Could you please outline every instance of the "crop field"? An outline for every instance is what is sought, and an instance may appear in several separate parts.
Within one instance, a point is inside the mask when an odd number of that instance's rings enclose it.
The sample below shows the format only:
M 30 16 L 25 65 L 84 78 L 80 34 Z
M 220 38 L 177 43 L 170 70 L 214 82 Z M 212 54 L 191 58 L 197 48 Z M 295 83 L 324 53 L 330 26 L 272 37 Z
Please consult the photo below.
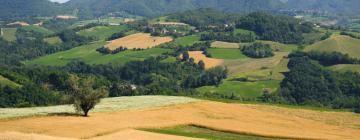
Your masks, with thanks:
M 63 66 L 72 61 L 77 60 L 82 60 L 87 63 L 90 64 L 106 64 L 110 63 L 115 64 L 123 64 L 130 61 L 134 61 L 138 60 L 140 61 L 150 57 L 155 57 L 162 54 L 163 53 L 172 51 L 173 50 L 159 48 L 145 49 L 147 50 L 137 51 L 129 50 L 112 55 L 105 55 L 100 53 L 95 50 L 105 45 L 107 43 L 102 41 L 91 44 L 78 47 L 65 51 L 41 57 L 30 61 L 26 61 L 25 64 L 32 65 L 38 65 L 59 66 Z
M 171 42 L 173 39 L 170 37 L 154 37 L 149 34 L 145 33 L 138 33 L 114 40 L 112 40 L 109 44 L 105 45 L 105 47 L 110 49 L 111 50 L 115 50 L 116 48 L 123 47 L 130 49 L 140 48 L 144 49 L 148 49 L 164 43 Z
M 172 135 L 158 135 L 156 133 L 137 131 L 147 129 L 160 129 L 167 128 L 176 133 L 197 133 L 192 136 L 207 135 L 211 132 L 219 135 L 230 136 L 238 136 L 243 134 L 262 137 L 284 138 L 297 139 L 326 139 L 335 140 L 340 139 L 355 140 L 360 137 L 360 116 L 354 113 L 346 112 L 333 112 L 286 108 L 266 105 L 238 104 L 234 104 L 206 101 L 195 102 L 157 107 L 147 106 L 146 108 L 134 109 L 110 112 L 100 112 L 90 113 L 90 117 L 83 117 L 71 115 L 57 115 L 0 120 L 0 136 L 5 139 L 22 137 L 25 139 L 38 139 L 42 137 L 48 137 L 62 139 L 89 139 L 98 140 L 119 138 L 130 139 L 151 136 L 155 139 L 168 138 Z M 150 98 L 143 98 L 143 100 L 131 101 L 132 102 L 118 101 L 111 104 L 125 106 L 131 106 L 129 103 L 142 104 L 154 100 Z M 199 128 L 187 127 L 179 127 L 172 129 L 177 126 L 195 126 Z M 170 137 L 176 139 L 187 139 L 184 137 Z M 153 103 L 158 103 L 155 99 Z M 127 97 L 130 98 L 138 98 L 136 97 Z M 190 100 L 187 97 L 186 101 Z
M 238 28 L 234 30 L 234 34 L 248 34 L 253 33 L 251 34 L 255 35 L 257 34 L 255 32 L 243 29 Z
M 355 39 L 347 36 L 339 35 L 332 35 L 331 37 L 325 40 L 321 41 L 306 47 L 304 50 L 305 51 L 311 51 L 330 52 L 339 52 L 347 54 L 352 57 L 356 58 L 360 58 L 360 41 L 359 39 Z
M 239 49 L 239 47 L 240 47 L 238 43 L 233 43 L 218 41 L 216 41 L 212 43 L 211 46 L 213 48 L 227 48 L 231 49 L 229 48 L 235 49 Z
M 241 53 L 240 49 L 233 49 L 229 48 L 231 49 L 225 48 L 211 48 L 209 49 L 208 50 L 208 51 L 211 55 L 212 58 L 221 59 L 247 59 L 248 57 Z
M 40 33 L 45 35 L 49 35 L 54 33 L 54 32 L 43 27 L 38 26 L 34 25 L 29 25 L 31 26 L 26 26 L 20 27 L 23 29 L 27 31 L 31 31 Z
M 50 44 L 61 44 L 62 42 L 62 41 L 59 37 L 55 36 L 55 37 L 44 38 L 44 41 Z
M 104 40 L 111 36 L 113 34 L 124 30 L 128 28 L 124 25 L 120 26 L 98 26 L 83 30 L 79 31 L 78 34 L 84 36 L 93 36 L 97 37 L 102 40 Z
M 227 81 L 223 81 L 223 83 L 218 86 L 205 86 L 197 89 L 197 91 L 198 91 L 204 94 L 219 94 L 229 96 L 235 95 L 233 96 L 239 97 L 243 99 L 254 99 L 261 96 L 263 93 L 264 89 L 269 89 L 272 91 L 276 91 L 279 87 L 279 85 L 280 81 L 273 80 L 265 81 L 249 82 L 233 81 L 225 80 Z
M 15 37 L 16 31 L 18 29 L 14 28 L 3 28 L 3 33 L 4 33 L 2 37 L 6 40 L 9 41 L 15 41 L 16 39 L 16 35 Z
M 189 46 L 194 44 L 198 42 L 200 42 L 200 36 L 198 35 L 189 35 L 191 36 L 180 37 L 175 39 L 175 43 L 179 45 L 185 46 Z
M 0 76 L 0 85 L 5 86 L 16 87 L 20 87 L 20 85 L 6 78 L 1 75 Z
M 192 57 L 195 61 L 197 63 L 202 60 L 205 64 L 205 68 L 208 69 L 214 67 L 219 66 L 223 64 L 224 60 L 221 59 L 209 58 L 204 55 L 202 51 L 189 51 L 189 55 L 191 59 Z
M 342 72 L 350 71 L 355 72 L 359 72 L 360 74 L 360 65 L 358 64 L 337 64 L 339 65 L 330 66 L 329 69 Z
M 255 59 L 252 58 L 240 60 L 226 60 L 224 63 L 224 65 L 228 67 L 230 76 L 235 76 L 239 74 L 253 71 L 266 68 L 272 68 L 277 66 L 284 58 L 284 57 L 288 55 L 288 52 L 277 52 L 276 51 L 275 56 L 269 58 Z

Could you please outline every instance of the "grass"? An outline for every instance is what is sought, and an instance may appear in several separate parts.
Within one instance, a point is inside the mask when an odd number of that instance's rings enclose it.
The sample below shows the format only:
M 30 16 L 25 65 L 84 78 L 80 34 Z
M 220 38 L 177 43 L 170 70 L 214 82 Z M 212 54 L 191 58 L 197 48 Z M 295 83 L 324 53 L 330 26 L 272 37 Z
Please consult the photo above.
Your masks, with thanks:
M 101 100 L 101 101 L 92 112 L 110 112 L 127 110 L 134 109 L 141 109 L 145 108 L 154 107 L 166 106 L 170 105 L 186 103 L 200 101 L 200 100 L 187 97 L 162 96 L 136 96 L 134 97 L 126 97 L 106 98 Z M 74 107 L 71 105 L 61 105 L 57 106 L 42 107 L 20 108 L 0 108 L 0 119 L 5 119 L 22 117 L 35 116 L 39 116 L 56 114 L 65 113 L 75 113 Z
M 228 96 L 235 95 L 235 96 L 247 99 L 253 99 L 261 96 L 263 92 L 263 90 L 267 88 L 272 90 L 270 91 L 274 91 L 279 88 L 279 85 L 280 81 L 272 80 L 267 81 L 249 82 L 231 81 L 227 80 L 218 86 L 219 87 L 213 86 L 206 86 L 198 88 L 197 91 L 204 94 L 207 93 L 215 93 Z
M 91 28 L 79 31 L 78 34 L 84 36 L 93 36 L 97 37 L 102 40 L 104 40 L 111 36 L 113 34 L 124 30 L 128 28 L 124 25 L 120 25 L 122 26 L 98 26 Z
M 228 48 L 239 49 L 239 47 L 240 47 L 238 43 L 233 43 L 218 41 L 216 41 L 212 43 L 211 46 L 213 48 Z
M 49 35 L 54 33 L 54 32 L 45 28 L 39 26 L 33 25 L 29 25 L 31 26 L 26 26 L 20 27 L 23 29 L 27 31 L 32 31 L 40 33 L 45 35 Z
M 270 138 L 258 136 L 241 134 L 226 132 L 219 131 L 206 128 L 193 125 L 181 125 L 183 126 L 179 126 L 167 128 L 161 128 L 145 129 L 141 129 L 141 130 L 158 133 L 174 135 L 189 137 L 197 138 L 201 138 L 211 140 L 274 140 L 276 139 L 275 138 Z M 279 140 L 280 139 L 276 138 L 277 140 Z
M 234 34 L 248 34 L 253 33 L 251 34 L 256 35 L 256 33 L 252 31 L 238 28 L 234 30 Z
M 62 42 L 62 40 L 57 36 L 54 37 L 44 38 L 44 41 L 50 44 L 61 44 Z
M 14 28 L 3 28 L 3 33 L 4 33 L 2 37 L 6 40 L 9 41 L 15 41 L 16 39 L 16 30 L 18 29 Z
M 63 66 L 72 61 L 77 60 L 81 60 L 89 64 L 106 64 L 110 63 L 115 64 L 123 64 L 130 61 L 134 61 L 138 60 L 140 61 L 150 57 L 155 56 L 154 57 L 166 52 L 170 51 L 172 50 L 160 48 L 154 48 L 148 49 L 141 51 L 137 51 L 129 50 L 112 55 L 105 55 L 100 53 L 95 50 L 105 45 L 107 43 L 103 41 L 100 41 L 95 43 L 74 48 L 70 50 L 65 51 L 41 57 L 30 61 L 26 61 L 25 64 L 32 65 L 36 65 L 59 66 Z
M 5 86 L 9 86 L 14 88 L 22 86 L 18 84 L 0 75 L 0 85 Z
M 359 39 L 355 39 L 347 36 L 339 35 L 332 35 L 331 37 L 327 39 L 316 43 L 306 47 L 304 50 L 305 51 L 311 51 L 330 52 L 338 52 L 346 54 L 354 58 L 360 58 L 360 41 Z
M 223 59 L 244 59 L 249 58 L 243 54 L 242 53 L 239 49 L 233 49 L 229 48 L 231 49 L 223 48 L 212 48 L 208 49 L 209 50 L 207 51 L 211 54 L 212 58 Z
M 360 65 L 358 64 L 338 64 L 340 65 L 336 65 L 328 67 L 330 69 L 335 71 L 346 72 L 346 71 L 359 72 L 360 74 Z
M 198 35 L 188 35 L 190 36 L 180 37 L 176 39 L 175 38 L 175 43 L 179 45 L 185 46 L 189 46 L 194 44 L 200 41 L 200 36 Z

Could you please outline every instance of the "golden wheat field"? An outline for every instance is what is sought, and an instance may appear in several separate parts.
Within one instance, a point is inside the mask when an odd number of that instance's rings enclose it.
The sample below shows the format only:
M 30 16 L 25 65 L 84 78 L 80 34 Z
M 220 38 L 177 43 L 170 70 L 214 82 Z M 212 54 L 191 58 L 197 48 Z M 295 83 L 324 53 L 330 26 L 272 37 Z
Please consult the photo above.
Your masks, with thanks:
M 208 69 L 213 67 L 220 66 L 224 63 L 224 60 L 221 59 L 209 58 L 204 55 L 202 51 L 190 51 L 188 52 L 191 59 L 192 57 L 195 61 L 197 63 L 202 60 L 205 64 L 205 68 Z M 182 55 L 179 57 L 182 58 Z
M 154 37 L 147 33 L 137 33 L 125 37 L 110 41 L 110 43 L 106 45 L 105 46 L 105 47 L 110 49 L 111 50 L 115 50 L 116 48 L 123 47 L 128 49 L 132 49 L 137 48 L 144 49 L 151 48 L 164 43 L 171 42 L 173 39 L 170 37 Z
M 186 124 L 192 124 L 212 129 L 230 132 L 282 138 L 306 139 L 357 140 L 360 136 L 360 115 L 348 112 L 324 112 L 301 109 L 292 109 L 280 107 L 262 105 L 234 104 L 206 101 L 200 101 L 191 103 L 150 108 L 130 110 L 114 112 L 92 113 L 90 117 L 68 116 L 52 116 L 34 117 L 18 119 L 0 120 L 0 137 L 11 139 L 60 139 L 90 139 L 103 140 L 116 138 L 131 139 L 186 139 L 181 137 L 158 134 L 134 130 L 140 128 L 152 128 L 167 127 Z

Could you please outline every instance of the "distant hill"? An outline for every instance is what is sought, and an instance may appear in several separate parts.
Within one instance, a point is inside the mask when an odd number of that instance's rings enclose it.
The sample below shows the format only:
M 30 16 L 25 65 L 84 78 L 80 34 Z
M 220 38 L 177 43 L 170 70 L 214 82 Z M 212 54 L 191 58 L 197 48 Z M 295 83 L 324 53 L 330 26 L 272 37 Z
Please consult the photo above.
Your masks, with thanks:
M 60 12 L 63 7 L 63 5 L 56 3 L 51 2 L 48 0 L 0 0 L 0 19 L 18 18 L 22 18 L 32 16 L 51 16 L 55 15 Z
M 48 0 L 0 0 L 0 19 L 18 17 L 41 16 L 53 16 L 60 13 L 65 13 L 74 11 L 78 11 L 78 16 L 90 18 L 109 14 L 110 13 L 116 13 L 137 15 L 149 17 L 157 16 L 170 13 L 201 8 L 212 8 L 226 12 L 245 13 L 256 11 L 302 10 L 321 11 L 325 11 L 338 14 L 349 15 L 358 15 L 360 12 L 360 0 L 71 0 L 63 4 L 55 3 Z

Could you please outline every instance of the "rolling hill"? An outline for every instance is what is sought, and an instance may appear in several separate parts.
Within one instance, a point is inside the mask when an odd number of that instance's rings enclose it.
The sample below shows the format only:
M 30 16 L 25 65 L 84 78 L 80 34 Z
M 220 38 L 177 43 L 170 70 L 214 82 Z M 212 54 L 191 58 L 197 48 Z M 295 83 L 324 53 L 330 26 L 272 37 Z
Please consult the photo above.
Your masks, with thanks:
M 356 58 L 360 58 L 360 41 L 359 39 L 355 39 L 347 36 L 339 35 L 332 35 L 331 37 L 327 39 L 316 43 L 306 47 L 304 51 L 311 51 L 330 52 L 338 52 L 342 53 L 347 54 L 352 57 Z

